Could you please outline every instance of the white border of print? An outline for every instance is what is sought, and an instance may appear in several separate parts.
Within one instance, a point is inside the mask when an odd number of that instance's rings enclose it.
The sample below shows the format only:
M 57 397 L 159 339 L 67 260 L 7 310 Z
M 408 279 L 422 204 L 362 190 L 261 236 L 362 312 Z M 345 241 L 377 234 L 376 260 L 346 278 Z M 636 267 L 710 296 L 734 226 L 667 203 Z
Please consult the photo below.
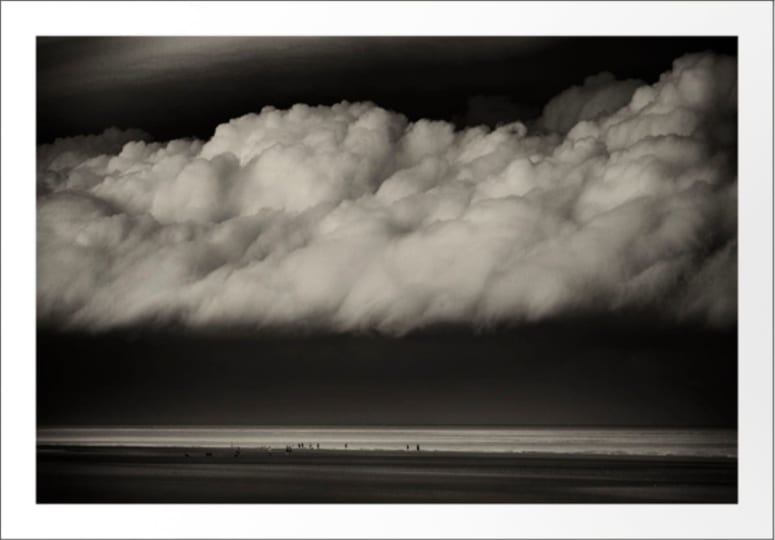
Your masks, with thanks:
M 188 537 L 196 538 L 289 537 L 637 537 L 772 538 L 772 66 L 772 4 L 768 2 L 500 2 L 290 3 L 235 2 L 2 2 L 2 534 L 3 538 Z M 35 35 L 142 35 L 739 35 L 740 157 L 740 392 L 739 503 L 735 505 L 115 505 L 35 505 L 35 68 Z

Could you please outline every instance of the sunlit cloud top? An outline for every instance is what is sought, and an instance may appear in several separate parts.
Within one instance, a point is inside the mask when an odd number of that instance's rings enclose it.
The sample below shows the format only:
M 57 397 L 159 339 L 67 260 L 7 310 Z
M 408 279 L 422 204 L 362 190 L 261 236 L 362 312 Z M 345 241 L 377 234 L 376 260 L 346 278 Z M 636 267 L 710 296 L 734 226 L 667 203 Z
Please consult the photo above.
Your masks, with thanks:
M 439 323 L 485 325 L 536 320 L 581 310 L 655 309 L 668 318 L 698 318 L 711 324 L 732 324 L 736 319 L 737 240 L 736 157 L 737 65 L 733 58 L 708 55 L 683 56 L 653 86 L 600 73 L 550 100 L 537 122 L 456 130 L 450 123 L 426 120 L 414 121 L 372 103 L 340 103 L 330 107 L 297 105 L 288 110 L 266 109 L 218 125 L 211 139 L 145 143 L 143 132 L 110 129 L 101 135 L 60 140 L 38 148 L 38 313 L 41 321 L 101 330 L 119 325 L 175 322 L 190 327 L 239 324 L 257 328 L 314 326 L 339 331 L 373 330 L 396 334 Z M 199 56 L 195 47 L 164 58 Z M 142 70 L 164 72 L 168 67 L 150 64 Z

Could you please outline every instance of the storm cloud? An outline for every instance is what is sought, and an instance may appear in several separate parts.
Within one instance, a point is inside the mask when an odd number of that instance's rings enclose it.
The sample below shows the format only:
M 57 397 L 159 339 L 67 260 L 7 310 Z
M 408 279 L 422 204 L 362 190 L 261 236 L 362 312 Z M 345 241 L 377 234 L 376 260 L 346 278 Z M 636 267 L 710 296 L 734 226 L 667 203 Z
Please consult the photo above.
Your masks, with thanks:
M 695 53 L 681 58 L 653 86 L 601 73 L 551 99 L 536 122 L 456 130 L 449 122 L 408 119 L 369 102 L 312 107 L 300 104 L 284 111 L 269 107 L 219 125 L 210 139 L 149 142 L 143 132 L 111 129 L 101 135 L 58 140 L 38 148 L 37 308 L 39 320 L 67 327 L 101 329 L 133 324 L 174 323 L 190 327 L 239 324 L 254 327 L 320 327 L 335 331 L 373 330 L 396 335 L 441 322 L 476 326 L 537 320 L 581 310 L 656 309 L 670 319 L 696 318 L 717 326 L 735 323 L 737 298 L 736 59 Z

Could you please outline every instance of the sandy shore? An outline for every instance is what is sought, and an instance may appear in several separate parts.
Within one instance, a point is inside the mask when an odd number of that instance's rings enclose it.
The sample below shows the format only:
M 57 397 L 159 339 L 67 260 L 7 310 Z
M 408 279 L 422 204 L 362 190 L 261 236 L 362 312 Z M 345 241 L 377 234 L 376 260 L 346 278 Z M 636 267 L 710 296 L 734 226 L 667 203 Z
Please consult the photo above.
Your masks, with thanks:
M 651 456 L 604 456 L 445 452 L 324 450 L 242 449 L 238 455 L 230 448 L 176 447 L 106 447 L 38 446 L 37 500 L 41 503 L 292 503 L 605 503 L 735 503 L 737 499 L 737 460 L 732 458 L 698 458 Z

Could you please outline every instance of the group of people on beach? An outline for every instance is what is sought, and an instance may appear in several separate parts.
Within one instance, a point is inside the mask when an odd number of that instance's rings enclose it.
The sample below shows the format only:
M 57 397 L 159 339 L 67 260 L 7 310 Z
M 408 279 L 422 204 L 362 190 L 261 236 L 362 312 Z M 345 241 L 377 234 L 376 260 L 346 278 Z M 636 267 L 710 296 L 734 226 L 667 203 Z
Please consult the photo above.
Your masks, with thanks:
M 296 444 L 297 449 L 320 449 L 320 444 L 318 443 L 312 444 L 314 443 L 308 443 L 305 447 L 305 443 L 301 442 Z M 241 453 L 240 447 L 231 447 L 234 453 L 232 457 L 238 458 Z M 286 445 L 285 450 L 286 453 L 291 453 L 293 450 L 291 445 Z M 206 452 L 204 457 L 213 457 L 213 452 Z M 416 443 L 416 451 L 420 451 L 420 445 Z M 192 456 L 188 453 L 184 453 L 186 458 L 190 458 Z M 344 443 L 344 449 L 348 449 L 348 443 Z M 406 450 L 410 450 L 410 445 L 406 443 Z M 265 448 L 271 452 L 272 447 Z
M 297 443 L 297 448 L 302 449 L 306 448 L 313 449 L 312 442 L 305 447 L 304 443 Z M 286 448 L 286 452 L 290 453 L 293 450 L 289 444 Z M 416 451 L 420 451 L 420 445 L 416 443 Z M 344 449 L 349 449 L 348 443 L 344 443 Z M 314 449 L 320 449 L 319 443 L 317 443 Z M 406 443 L 406 450 L 410 450 L 410 445 Z

